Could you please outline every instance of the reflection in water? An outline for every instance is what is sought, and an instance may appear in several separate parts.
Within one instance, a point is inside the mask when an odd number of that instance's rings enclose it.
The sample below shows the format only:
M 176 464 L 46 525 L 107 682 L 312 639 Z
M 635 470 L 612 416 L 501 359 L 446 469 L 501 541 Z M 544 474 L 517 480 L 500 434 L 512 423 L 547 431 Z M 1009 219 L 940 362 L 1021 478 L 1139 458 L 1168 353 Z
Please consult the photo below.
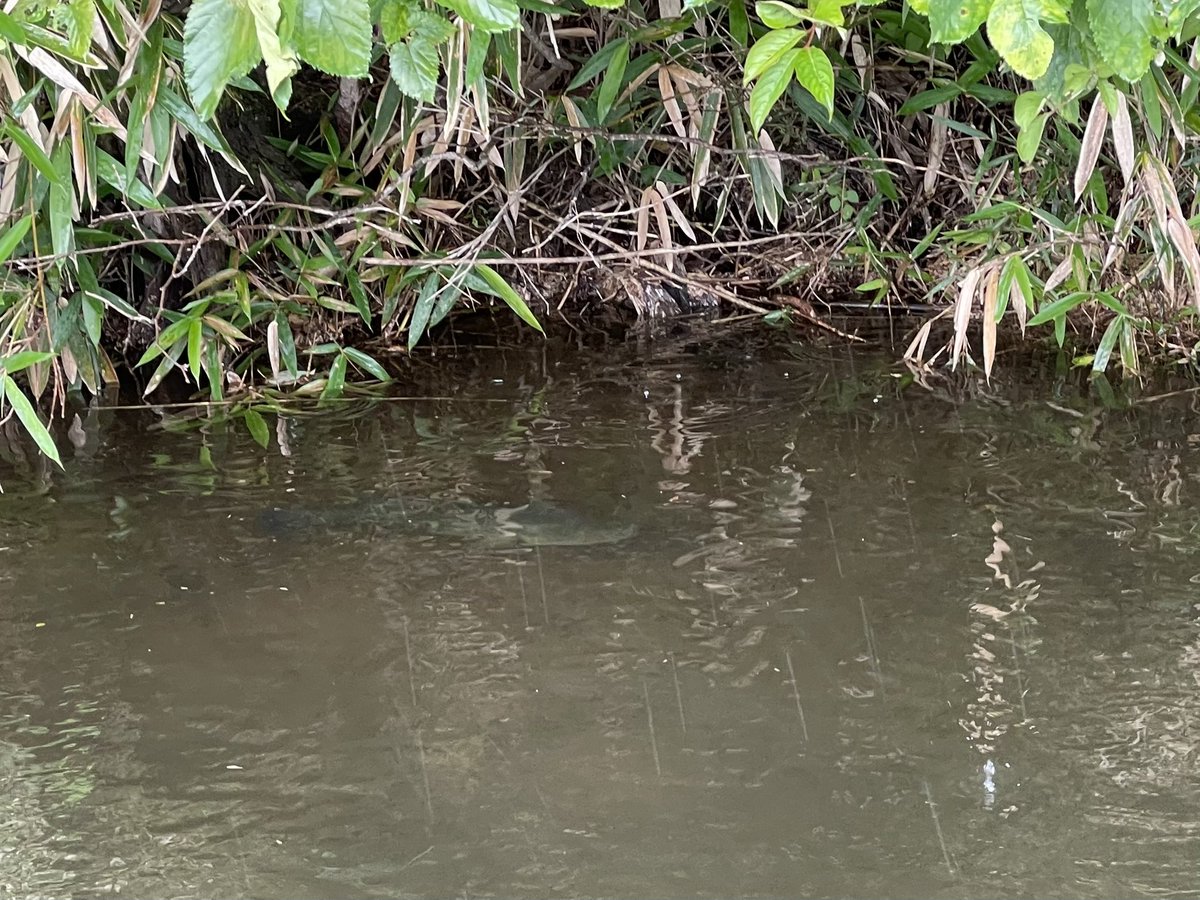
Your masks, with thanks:
M 1163 405 L 1097 413 L 1066 384 L 1009 385 L 1002 404 L 983 393 L 961 406 L 902 388 L 879 361 L 765 349 L 752 370 L 742 354 L 693 356 L 667 347 L 655 361 L 473 355 L 459 367 L 427 373 L 429 401 L 384 402 L 365 414 L 281 417 L 268 453 L 237 430 L 87 410 L 71 428 L 75 457 L 61 476 L 8 453 L 0 518 L 0 586 L 4 591 L 0 692 L 0 885 L 15 896 L 637 896 L 1193 896 L 1200 843 L 1196 741 L 1200 686 L 1200 542 L 1188 517 L 1198 441 L 1181 429 L 1195 419 Z M 510 509 L 565 510 L 547 528 L 631 520 L 638 534 L 627 541 L 496 542 L 456 511 Z M 389 509 L 423 497 L 425 528 L 388 518 L 342 521 L 330 510 Z M 263 530 L 261 513 L 277 508 L 312 511 L 284 530 Z

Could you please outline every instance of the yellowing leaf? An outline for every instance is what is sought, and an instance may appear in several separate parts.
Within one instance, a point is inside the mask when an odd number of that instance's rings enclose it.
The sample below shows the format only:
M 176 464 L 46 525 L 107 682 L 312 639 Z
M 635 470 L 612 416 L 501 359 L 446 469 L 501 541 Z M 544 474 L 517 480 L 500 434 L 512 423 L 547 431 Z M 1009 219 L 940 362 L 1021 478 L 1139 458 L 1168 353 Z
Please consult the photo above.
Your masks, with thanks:
M 994 47 L 1017 74 L 1030 80 L 1035 80 L 1045 75 L 1054 53 L 1054 42 L 1040 24 L 1043 7 L 1042 0 L 994 0 L 987 22 L 987 35 Z
M 747 55 L 742 82 L 748 84 L 757 78 L 770 67 L 773 62 L 790 50 L 805 36 L 803 31 L 793 28 L 785 28 L 768 33 L 756 42 Z
M 820 47 L 807 47 L 799 50 L 794 66 L 795 75 L 800 84 L 820 103 L 826 108 L 831 119 L 834 106 L 834 75 L 830 59 Z
M 929 0 L 928 14 L 931 32 L 931 40 L 937 43 L 955 44 L 965 40 L 973 35 L 986 19 L 991 5 L 990 0 Z
M 187 21 L 184 26 L 184 76 L 201 119 L 209 119 L 215 113 L 223 91 L 230 79 L 237 78 L 249 72 L 263 57 L 258 48 L 258 38 L 254 36 L 254 18 L 244 3 L 237 0 L 196 0 L 187 14 Z

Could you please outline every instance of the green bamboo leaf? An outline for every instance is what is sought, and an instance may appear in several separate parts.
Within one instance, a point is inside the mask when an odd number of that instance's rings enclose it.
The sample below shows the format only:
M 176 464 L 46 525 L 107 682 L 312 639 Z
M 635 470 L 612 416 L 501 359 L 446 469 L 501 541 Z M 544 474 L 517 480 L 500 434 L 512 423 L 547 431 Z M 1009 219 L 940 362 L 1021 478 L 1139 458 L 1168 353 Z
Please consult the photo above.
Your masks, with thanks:
M 624 85 L 624 77 L 629 58 L 629 42 L 622 38 L 617 44 L 612 59 L 596 92 L 596 109 L 597 123 L 602 124 L 606 121 L 609 111 L 619 92 Z
M 762 128 L 770 112 L 784 91 L 792 81 L 795 73 L 795 65 L 801 51 L 797 49 L 788 51 L 773 61 L 771 65 L 756 81 L 749 98 L 749 111 L 752 130 L 756 133 Z
M 166 85 L 160 85 L 155 110 L 162 113 L 175 120 L 204 145 L 219 152 L 226 153 L 228 148 L 219 132 L 207 122 L 207 116 L 203 120 L 194 108 Z M 170 147 L 169 141 L 164 141 L 164 147 Z
M 117 191 L 124 197 L 132 200 L 145 209 L 162 209 L 161 204 L 151 189 L 140 179 L 130 174 L 125 165 L 103 150 L 96 148 L 95 153 L 95 165 L 96 173 L 100 180 Z
M 834 75 L 831 63 L 824 50 L 818 47 L 807 47 L 799 50 L 794 67 L 797 80 L 827 111 L 828 115 L 832 119 L 834 104 Z
M 1091 35 L 1100 54 L 1119 76 L 1131 82 L 1138 81 L 1147 71 L 1156 53 L 1153 39 L 1156 22 L 1156 3 L 1152 0 L 1087 0 L 1086 5 Z
M 146 350 L 134 367 L 139 367 L 168 351 L 185 338 L 192 320 L 188 318 L 181 318 L 163 329 L 154 342 Z
M 188 365 L 194 381 L 198 382 L 200 369 L 202 365 L 203 337 L 203 325 L 199 318 L 190 319 L 188 330 Z
M 491 42 L 491 35 L 486 32 L 474 32 L 471 37 L 465 68 L 464 84 L 470 85 L 474 84 L 483 76 L 484 68 Z
M 597 75 L 606 69 L 621 44 L 627 45 L 627 39 L 621 39 L 608 43 L 589 59 L 579 70 L 568 85 L 567 89 L 568 93 L 575 90 L 588 82 Z
M 1044 10 L 1043 0 L 995 0 L 987 19 L 987 34 L 994 47 L 1017 74 L 1030 80 L 1041 78 L 1049 67 L 1054 51 L 1054 43 L 1050 36 L 1041 26 Z
M 1131 316 L 1130 310 L 1110 292 L 1106 291 L 1100 291 L 1094 294 L 1094 299 L 1119 315 L 1128 318 Z
M 62 8 L 71 54 L 77 58 L 81 58 L 91 46 L 96 19 L 96 10 L 93 0 L 69 0 Z
M 1104 372 L 1106 369 L 1125 322 L 1127 321 L 1126 317 L 1117 315 L 1109 324 L 1105 331 L 1097 348 L 1093 361 L 1093 372 Z
M 756 79 L 771 66 L 773 62 L 790 50 L 803 38 L 805 33 L 795 28 L 783 28 L 768 33 L 758 40 L 750 50 L 747 56 L 743 72 L 743 84 L 747 84 Z
M 371 319 L 371 312 L 368 298 L 360 276 L 352 269 L 346 272 L 347 285 L 355 305 L 363 322 L 369 327 Z
M 434 327 L 444 320 L 461 296 L 461 291 L 458 285 L 449 283 L 438 293 L 438 297 L 429 320 L 429 328 Z
M 268 426 L 260 413 L 253 409 L 246 409 L 243 414 L 243 418 L 250 436 L 262 447 L 266 448 L 269 442 L 270 434 Z
M 300 58 L 311 65 L 329 74 L 345 77 L 365 77 L 370 62 L 372 29 L 370 11 L 367 0 L 294 0 L 294 24 L 292 36 Z
M 69 142 L 63 141 L 54 148 L 52 160 L 58 177 L 50 183 L 48 204 L 52 251 L 58 264 L 64 265 L 73 248 L 74 228 L 74 198 L 70 175 L 71 169 L 71 148 Z
M 437 293 L 440 277 L 436 272 L 432 272 L 426 278 L 422 284 L 410 318 L 408 333 L 408 350 L 412 350 L 424 335 L 430 319 Z
M 347 363 L 347 358 L 343 352 L 339 352 L 331 365 L 327 379 L 320 395 L 320 400 L 324 401 L 340 397 L 344 391 Z
M 85 296 L 94 296 L 106 305 L 115 310 L 123 316 L 131 320 L 149 323 L 151 319 L 141 314 L 127 301 L 104 288 L 95 287 L 85 292 Z
M 748 17 L 744 0 L 730 0 L 728 7 L 729 33 L 736 47 L 743 48 L 748 47 L 750 31 Z M 690 0 L 685 0 L 685 4 Z
M 94 347 L 98 347 L 100 343 L 104 311 L 104 303 L 94 295 L 84 292 L 82 296 L 82 311 L 85 329 L 88 339 Z
M 5 358 L 0 358 L 0 369 L 10 374 L 14 374 L 31 366 L 48 361 L 53 358 L 54 354 L 42 351 L 24 351 Z
M 2 132 L 14 141 L 23 154 L 39 172 L 53 184 L 61 181 L 61 177 L 50 158 L 22 127 L 12 119 L 8 119 L 4 124 Z
M 292 331 L 286 314 L 281 310 L 277 309 L 274 316 L 278 329 L 280 357 L 288 372 L 295 378 L 298 373 L 298 365 L 297 352 Z
M 13 224 L 0 235 L 0 264 L 6 262 L 29 231 L 33 221 L 33 214 L 27 214 Z
M 0 11 L 0 37 L 9 44 L 24 45 L 26 41 L 24 31 L 19 23 L 8 13 Z
M 478 273 L 483 279 L 506 303 L 520 318 L 543 335 L 544 331 L 537 319 L 524 300 L 508 283 L 505 279 L 489 266 L 483 264 L 474 266 L 474 272 Z
M 38 416 L 29 400 L 10 375 L 6 373 L 0 383 L 0 392 L 10 405 L 22 425 L 43 454 L 62 468 L 62 463 L 53 438 Z
M 1139 370 L 1139 362 L 1136 345 L 1134 324 L 1132 319 L 1125 319 L 1120 336 L 1120 349 L 1122 364 L 1128 374 L 1136 375 Z
M 231 79 L 248 74 L 262 59 L 256 32 L 254 17 L 247 3 L 240 0 L 195 0 L 188 11 L 184 31 L 184 69 L 185 79 L 199 117 L 204 120 L 212 118 L 226 86 Z
M 144 138 L 145 130 L 142 125 L 148 114 L 146 104 L 146 93 L 140 89 L 134 91 L 130 104 L 125 154 L 126 190 L 131 187 L 131 183 L 136 180 Z
M 382 382 L 390 382 L 392 377 L 382 365 L 372 357 L 365 353 L 354 348 L 346 347 L 343 351 L 347 358 L 358 367 Z
M 1092 298 L 1091 294 L 1084 292 L 1074 292 L 1043 306 L 1026 324 L 1031 327 L 1043 324 L 1049 321 L 1065 318 L 1065 314 Z

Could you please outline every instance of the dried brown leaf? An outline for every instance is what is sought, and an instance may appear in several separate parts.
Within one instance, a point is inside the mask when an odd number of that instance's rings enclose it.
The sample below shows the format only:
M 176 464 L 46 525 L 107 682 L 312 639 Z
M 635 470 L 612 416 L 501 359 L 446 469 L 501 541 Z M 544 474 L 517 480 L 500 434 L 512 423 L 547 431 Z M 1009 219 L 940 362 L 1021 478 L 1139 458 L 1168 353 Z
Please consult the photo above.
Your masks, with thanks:
M 578 108 L 572 99 L 565 94 L 560 97 L 567 120 L 573 129 L 583 129 L 582 119 Z M 573 140 L 573 149 L 578 164 L 582 165 L 582 136 L 577 133 Z
M 980 268 L 976 267 L 969 270 L 962 280 L 954 312 L 954 332 L 951 364 L 952 370 L 956 369 L 960 358 L 965 354 L 968 345 L 967 340 L 972 306 L 974 302 L 982 273 Z
M 996 317 L 1000 269 L 999 265 L 990 265 L 984 284 L 982 333 L 983 345 L 982 349 L 985 377 L 989 382 L 995 358 L 997 334 L 997 322 Z
M 657 75 L 658 87 L 668 119 L 676 133 L 681 137 L 687 137 L 687 131 L 676 96 L 675 88 L 668 69 L 660 66 Z
M 687 236 L 692 242 L 696 242 L 696 235 L 689 221 L 675 200 L 671 192 L 663 182 L 657 181 L 656 186 L 657 190 L 673 217 L 675 223 Z
M 905 351 L 903 358 L 919 365 L 924 365 L 924 355 L 934 319 L 930 319 L 921 326 Z
M 1101 94 L 1096 93 L 1082 140 L 1074 180 L 1074 200 L 1078 202 L 1095 168 L 1104 139 L 1108 118 L 1108 112 Z
M 1134 172 L 1135 147 L 1131 121 L 1126 97 L 1124 93 L 1117 91 L 1117 111 L 1112 121 L 1112 132 L 1115 149 L 1124 182 L 1127 186 L 1132 183 Z
M 642 192 L 641 199 L 636 218 L 636 238 L 635 247 L 640 252 L 646 248 L 649 228 L 650 195 L 656 191 L 653 187 L 648 187 Z
M 949 103 L 940 103 L 934 107 L 934 116 L 931 120 L 929 144 L 926 165 L 923 180 L 923 189 L 926 196 L 931 196 L 935 190 L 942 165 L 948 137 L 947 117 L 949 113 Z
M 1073 264 L 1072 255 L 1069 251 L 1051 273 L 1046 282 L 1044 290 L 1048 293 L 1063 284 L 1071 274 Z

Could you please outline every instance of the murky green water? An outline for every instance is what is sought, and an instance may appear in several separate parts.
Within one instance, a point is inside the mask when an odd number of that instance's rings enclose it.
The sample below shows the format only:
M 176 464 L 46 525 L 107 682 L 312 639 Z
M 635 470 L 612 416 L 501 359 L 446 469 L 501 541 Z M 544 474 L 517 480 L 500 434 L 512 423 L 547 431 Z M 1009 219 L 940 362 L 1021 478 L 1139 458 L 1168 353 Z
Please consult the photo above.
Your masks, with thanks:
M 901 388 L 882 360 L 757 346 L 753 362 L 735 346 L 618 348 L 602 353 L 484 352 L 429 368 L 409 399 L 284 422 L 264 452 L 240 428 L 186 433 L 146 415 L 92 411 L 73 427 L 65 473 L 39 473 L 9 457 L 0 466 L 0 896 L 273 897 L 505 896 L 1182 897 L 1200 895 L 1200 534 L 1196 534 L 1200 421 L 1189 397 L 1106 412 L 1072 381 L 1013 384 L 954 404 L 943 389 Z M 514 546 L 387 524 L 279 529 L 260 515 L 275 507 L 317 509 L 407 497 L 508 508 L 536 499 L 589 521 L 634 523 L 636 537 L 596 546 Z

